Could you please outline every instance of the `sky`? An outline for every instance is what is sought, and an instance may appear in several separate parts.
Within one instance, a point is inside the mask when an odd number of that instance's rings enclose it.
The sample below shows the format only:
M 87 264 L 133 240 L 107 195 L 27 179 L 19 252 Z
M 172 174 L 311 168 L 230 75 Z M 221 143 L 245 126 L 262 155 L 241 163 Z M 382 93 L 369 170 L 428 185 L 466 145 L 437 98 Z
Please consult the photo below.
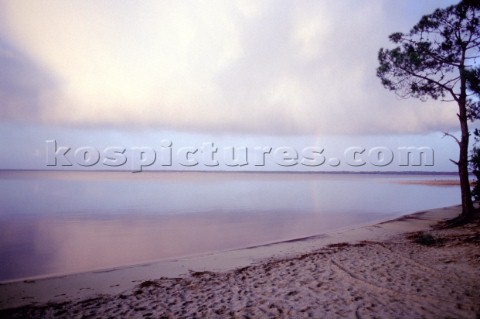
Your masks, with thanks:
M 105 158 L 120 160 L 112 168 L 132 170 L 142 169 L 323 170 L 409 170 L 456 171 L 449 159 L 457 157 L 458 149 L 451 138 L 442 138 L 442 131 L 457 134 L 456 104 L 400 98 L 383 88 L 376 74 L 378 49 L 390 46 L 387 36 L 396 31 L 408 31 L 422 16 L 457 1 L 400 1 L 374 0 L 363 2 L 353 0 L 337 1 L 131 1 L 42 1 L 0 0 L 0 133 L 0 169 L 111 169 L 113 165 L 105 165 Z M 435 153 L 433 165 L 399 165 L 404 147 L 429 148 Z M 247 148 L 249 164 L 227 165 L 224 159 L 234 147 L 240 153 Z M 265 165 L 255 165 L 258 161 L 255 147 L 270 148 L 272 152 L 264 154 Z M 314 159 L 315 165 L 303 165 L 301 159 Z M 174 158 L 170 167 L 162 156 Z M 210 144 L 216 151 L 206 151 Z M 352 148 L 359 152 L 353 157 Z

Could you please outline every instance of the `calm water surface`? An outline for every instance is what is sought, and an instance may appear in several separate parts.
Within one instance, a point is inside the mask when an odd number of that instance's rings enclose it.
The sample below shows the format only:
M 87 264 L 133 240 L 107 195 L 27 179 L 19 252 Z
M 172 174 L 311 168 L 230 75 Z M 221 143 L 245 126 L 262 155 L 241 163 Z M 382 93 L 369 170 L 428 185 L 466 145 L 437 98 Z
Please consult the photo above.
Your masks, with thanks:
M 407 181 L 429 181 L 443 179 L 455 179 L 455 176 L 413 175 L 253 173 L 147 172 L 134 174 L 127 172 L 80 172 L 2 171 L 0 177 L 0 281 L 36 276 L 69 273 L 243 247 L 313 235 L 339 228 L 394 217 L 420 210 L 460 204 L 460 189 L 455 186 L 435 186 L 401 183 Z

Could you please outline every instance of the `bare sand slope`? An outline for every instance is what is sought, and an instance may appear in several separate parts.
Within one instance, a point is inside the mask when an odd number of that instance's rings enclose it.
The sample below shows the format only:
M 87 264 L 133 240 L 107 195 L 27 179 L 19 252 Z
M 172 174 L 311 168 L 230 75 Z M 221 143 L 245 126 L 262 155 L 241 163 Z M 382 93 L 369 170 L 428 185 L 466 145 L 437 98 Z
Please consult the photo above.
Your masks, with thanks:
M 351 318 L 477 318 L 480 314 L 480 221 L 459 228 L 444 230 L 429 230 L 419 233 L 394 233 L 388 237 L 384 231 L 378 240 L 352 240 L 348 243 L 339 242 L 301 252 L 268 258 L 247 266 L 220 272 L 204 271 L 194 271 L 186 276 L 146 280 L 119 294 L 107 295 L 97 295 L 92 298 L 26 306 L 0 311 L 1 318 L 169 318 L 336 318 L 340 317 Z M 412 229 L 412 223 L 424 225 L 424 220 L 418 215 L 364 228 L 373 233 L 376 228 L 385 230 L 400 225 Z

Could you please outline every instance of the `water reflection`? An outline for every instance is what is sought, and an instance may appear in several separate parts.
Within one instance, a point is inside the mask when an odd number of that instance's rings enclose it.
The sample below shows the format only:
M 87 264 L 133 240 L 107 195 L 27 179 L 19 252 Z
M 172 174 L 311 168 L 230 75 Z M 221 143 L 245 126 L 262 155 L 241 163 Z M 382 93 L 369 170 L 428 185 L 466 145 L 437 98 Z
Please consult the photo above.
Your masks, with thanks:
M 67 273 L 235 248 L 312 235 L 345 226 L 396 216 L 400 214 L 429 208 L 453 205 L 459 202 L 458 187 L 435 187 L 418 184 L 401 184 L 397 181 L 417 179 L 425 180 L 426 176 L 370 175 L 342 175 L 230 173 L 143 173 L 139 174 L 104 172 L 2 172 L 0 182 L 0 198 L 2 205 L 0 213 L 0 280 L 48 274 Z M 430 175 L 427 179 L 446 178 Z

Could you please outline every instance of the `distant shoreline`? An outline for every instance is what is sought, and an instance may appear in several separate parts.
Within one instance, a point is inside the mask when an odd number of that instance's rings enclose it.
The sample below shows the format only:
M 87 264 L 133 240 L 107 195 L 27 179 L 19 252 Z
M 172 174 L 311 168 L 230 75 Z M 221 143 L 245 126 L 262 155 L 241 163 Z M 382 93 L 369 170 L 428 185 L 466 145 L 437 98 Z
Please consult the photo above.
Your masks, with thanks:
M 168 172 L 177 173 L 238 173 L 271 174 L 331 174 L 354 175 L 442 175 L 449 176 L 458 175 L 458 172 L 427 171 L 274 171 L 234 170 L 181 170 L 144 170 L 141 172 L 135 172 L 132 174 L 151 173 L 170 173 Z M 92 172 L 133 173 L 129 170 L 101 170 L 87 169 L 83 170 L 67 169 L 0 169 L 0 173 L 5 172 Z

